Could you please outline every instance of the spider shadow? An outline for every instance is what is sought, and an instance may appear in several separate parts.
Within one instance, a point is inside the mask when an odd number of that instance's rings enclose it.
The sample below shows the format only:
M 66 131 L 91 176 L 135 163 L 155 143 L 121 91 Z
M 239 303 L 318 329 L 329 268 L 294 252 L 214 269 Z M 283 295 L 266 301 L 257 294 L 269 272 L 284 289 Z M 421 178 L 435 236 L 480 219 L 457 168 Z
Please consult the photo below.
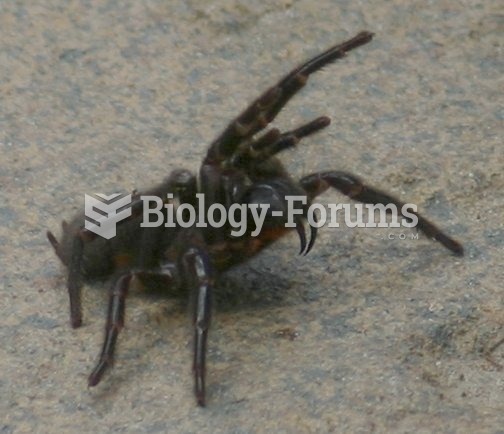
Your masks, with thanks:
M 251 265 L 243 264 L 218 276 L 215 282 L 213 290 L 214 305 L 217 312 L 229 312 L 237 310 L 252 310 L 285 305 L 290 291 L 295 284 L 293 280 L 282 276 L 280 273 L 274 273 L 268 270 L 268 267 L 263 268 L 262 264 Z M 153 280 L 145 290 L 135 291 L 135 296 L 154 303 L 163 303 L 166 299 L 171 305 L 171 310 L 175 313 L 191 310 L 193 305 L 193 295 L 188 288 L 182 288 L 175 290 L 169 290 Z
M 252 310 L 285 305 L 289 295 L 289 291 L 294 286 L 294 282 L 290 279 L 261 267 L 257 268 L 249 265 L 243 265 L 234 269 L 219 277 L 216 283 L 214 292 L 215 296 L 215 304 L 219 312 L 228 312 L 236 310 Z

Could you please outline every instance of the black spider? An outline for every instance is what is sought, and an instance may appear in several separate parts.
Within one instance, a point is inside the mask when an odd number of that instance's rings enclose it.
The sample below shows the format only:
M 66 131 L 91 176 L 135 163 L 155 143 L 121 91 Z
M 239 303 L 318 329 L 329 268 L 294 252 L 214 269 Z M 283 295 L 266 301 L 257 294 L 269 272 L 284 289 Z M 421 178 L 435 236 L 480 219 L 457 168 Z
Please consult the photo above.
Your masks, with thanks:
M 293 229 L 285 227 L 286 218 L 273 215 L 271 210 L 287 210 L 285 195 L 305 195 L 308 201 L 303 214 L 295 221 L 301 244 L 301 252 L 307 253 L 312 247 L 316 236 L 316 228 L 310 225 L 310 241 L 306 239 L 304 225 L 307 207 L 315 197 L 332 187 L 353 199 L 368 204 L 394 204 L 401 208 L 403 203 L 385 193 L 365 185 L 354 174 L 338 171 L 328 171 L 311 174 L 296 181 L 292 179 L 276 156 L 282 150 L 293 147 L 297 142 L 329 125 L 329 117 L 320 117 L 294 130 L 282 133 L 274 128 L 256 137 L 276 116 L 296 92 L 304 86 L 311 74 L 342 57 L 349 51 L 369 42 L 373 35 L 368 32 L 361 32 L 353 38 L 331 48 L 297 67 L 264 93 L 226 127 L 223 133 L 211 144 L 200 169 L 198 183 L 196 176 L 185 170 L 176 170 L 162 183 L 144 194 L 166 197 L 167 193 L 173 193 L 179 203 L 196 204 L 196 193 L 204 193 L 207 207 L 218 202 L 228 208 L 233 204 L 269 204 L 270 209 L 261 232 L 256 238 L 251 235 L 251 228 L 241 237 L 231 237 L 229 224 L 219 228 L 165 228 L 140 228 L 143 204 L 138 195 L 133 196 L 131 216 L 118 225 L 116 237 L 107 241 L 84 228 L 84 214 L 77 215 L 70 223 L 63 222 L 63 235 L 59 242 L 50 231 L 47 236 L 58 256 L 68 268 L 68 289 L 70 300 L 70 316 L 72 327 L 82 326 L 81 289 L 83 280 L 98 277 L 113 276 L 108 307 L 104 341 L 98 363 L 89 377 L 89 386 L 96 386 L 113 360 L 117 337 L 124 323 L 125 301 L 132 278 L 148 287 L 154 283 L 169 288 L 189 287 L 194 293 L 194 351 L 193 368 L 196 398 L 199 405 L 205 406 L 205 358 L 215 275 L 252 257 Z M 418 229 L 441 243 L 456 255 L 464 255 L 462 246 L 417 213 Z

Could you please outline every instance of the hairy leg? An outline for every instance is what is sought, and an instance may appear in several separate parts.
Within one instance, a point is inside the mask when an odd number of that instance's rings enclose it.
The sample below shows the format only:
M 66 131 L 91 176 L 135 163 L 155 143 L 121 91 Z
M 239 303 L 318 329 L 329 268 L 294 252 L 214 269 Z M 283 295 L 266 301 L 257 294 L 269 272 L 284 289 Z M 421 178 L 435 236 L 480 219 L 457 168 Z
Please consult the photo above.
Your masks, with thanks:
M 404 203 L 386 193 L 372 187 L 366 185 L 357 177 L 349 173 L 338 171 L 328 171 L 312 174 L 304 177 L 300 180 L 300 184 L 305 190 L 310 198 L 312 199 L 328 189 L 332 187 L 353 199 L 368 204 L 393 204 L 401 211 Z M 445 247 L 458 256 L 463 256 L 464 251 L 462 245 L 457 241 L 451 238 L 440 229 L 424 217 L 416 212 L 410 212 L 418 218 L 417 228 L 431 238 L 439 242 Z
M 373 34 L 369 32 L 361 32 L 349 40 L 334 46 L 297 67 L 290 72 L 275 85 L 267 90 L 258 98 L 254 101 L 237 117 L 228 125 L 224 131 L 210 146 L 203 164 L 218 164 L 228 158 L 235 152 L 239 145 L 272 122 L 277 115 L 288 102 L 306 83 L 310 75 L 318 71 L 325 66 L 345 56 L 347 52 L 365 44 L 372 40 Z

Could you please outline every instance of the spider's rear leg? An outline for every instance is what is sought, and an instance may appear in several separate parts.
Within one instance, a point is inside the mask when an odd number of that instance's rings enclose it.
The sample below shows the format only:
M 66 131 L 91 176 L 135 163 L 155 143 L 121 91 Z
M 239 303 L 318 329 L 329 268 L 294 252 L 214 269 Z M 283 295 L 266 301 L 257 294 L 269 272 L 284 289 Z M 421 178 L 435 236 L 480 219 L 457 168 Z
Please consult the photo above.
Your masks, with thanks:
M 330 187 L 335 188 L 351 198 L 364 203 L 371 204 L 394 204 L 402 213 L 402 208 L 404 203 L 381 191 L 366 185 L 354 175 L 345 172 L 335 171 L 330 171 L 312 174 L 304 177 L 300 180 L 300 184 L 312 199 L 325 191 Z M 463 247 L 460 243 L 447 235 L 440 229 L 428 220 L 416 212 L 408 211 L 413 214 L 418 218 L 417 228 L 429 237 L 439 242 L 445 247 L 458 256 L 463 256 L 464 252 Z M 405 218 L 409 217 L 402 214 Z
M 83 278 L 81 269 L 84 241 L 81 236 L 80 232 L 72 237 L 70 253 L 68 258 L 62 249 L 62 245 L 50 231 L 46 231 L 46 235 L 56 254 L 59 257 L 63 264 L 67 266 L 69 270 L 67 280 L 67 288 L 69 296 L 70 306 L 70 320 L 72 328 L 79 328 L 82 324 L 81 291 Z M 62 223 L 64 232 L 69 230 L 66 222 Z
M 70 323 L 73 328 L 79 328 L 82 324 L 81 292 L 83 283 L 83 277 L 82 264 L 85 244 L 94 240 L 98 235 L 91 231 L 85 228 L 82 222 L 84 216 L 80 216 L 74 220 L 79 223 L 73 222 L 69 224 L 65 221 L 62 222 L 63 235 L 61 239 L 61 244 L 51 232 L 47 231 L 46 235 L 55 252 L 64 265 L 68 267 L 67 288 L 69 296 L 70 308 Z M 131 216 L 119 222 L 119 225 L 129 221 L 141 212 L 141 200 L 135 196 L 132 205 L 134 211 Z M 65 247 L 69 238 L 70 240 L 70 248 Z
M 102 377 L 105 372 L 113 363 L 116 343 L 118 335 L 124 324 L 125 306 L 125 300 L 128 293 L 132 275 L 128 273 L 120 277 L 113 285 L 111 289 L 107 314 L 107 319 L 105 329 L 105 336 L 102 349 L 98 363 L 93 370 L 88 379 L 88 385 L 91 387 L 96 385 L 100 382 Z
M 218 164 L 231 156 L 240 144 L 268 125 L 295 94 L 304 86 L 310 75 L 338 59 L 344 57 L 347 52 L 369 42 L 374 35 L 369 32 L 362 32 L 349 40 L 332 47 L 297 67 L 284 77 L 274 86 L 267 90 L 226 127 L 223 133 L 210 145 L 204 164 Z
M 69 271 L 68 274 L 67 283 L 70 305 L 70 320 L 73 328 L 81 327 L 82 323 L 81 292 L 83 279 L 81 266 L 82 262 L 84 243 L 83 239 L 78 234 L 74 238 L 72 245 L 72 250 L 70 260 L 68 266 Z
M 70 321 L 73 328 L 82 326 L 81 298 L 82 276 L 80 271 L 83 249 L 82 239 L 77 235 L 73 237 L 70 257 L 68 258 L 63 251 L 60 243 L 51 231 L 47 231 L 46 235 L 56 254 L 63 264 L 69 268 L 69 272 L 67 280 L 67 285 L 70 302 Z M 64 235 L 70 230 L 67 222 L 64 219 L 61 224 Z
M 104 340 L 98 363 L 93 370 L 88 379 L 88 385 L 91 387 L 97 385 L 101 380 L 105 372 L 113 364 L 116 345 L 118 335 L 124 325 L 125 311 L 125 301 L 129 291 L 131 283 L 134 278 L 138 279 L 141 283 L 146 285 L 154 280 L 158 281 L 162 281 L 165 287 L 169 287 L 175 282 L 172 270 L 167 267 L 155 272 L 144 271 L 130 272 L 122 275 L 112 284 L 109 297 L 109 302 L 108 306 Z
M 65 244 L 64 238 L 61 244 L 50 231 L 47 231 L 47 237 L 62 263 L 68 267 L 67 288 L 69 296 L 70 310 L 70 323 L 73 328 L 79 328 L 82 324 L 82 317 L 81 294 L 83 283 L 83 275 L 82 264 L 85 244 L 94 240 L 99 236 L 82 226 L 75 229 L 75 226 L 70 225 L 63 221 L 63 237 L 67 236 L 71 238 L 71 244 L 68 253 L 64 252 L 65 248 L 62 248 L 62 244 Z M 119 224 L 129 220 L 133 217 L 120 221 Z

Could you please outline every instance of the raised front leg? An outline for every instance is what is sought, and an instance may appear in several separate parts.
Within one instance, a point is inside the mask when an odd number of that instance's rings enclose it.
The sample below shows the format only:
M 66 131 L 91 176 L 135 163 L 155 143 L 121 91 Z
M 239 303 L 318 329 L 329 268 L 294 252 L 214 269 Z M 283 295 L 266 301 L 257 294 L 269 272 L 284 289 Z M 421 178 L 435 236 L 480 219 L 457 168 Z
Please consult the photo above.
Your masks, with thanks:
M 319 195 L 331 187 L 335 188 L 344 194 L 351 198 L 364 203 L 373 204 L 394 204 L 400 211 L 405 204 L 386 193 L 366 185 L 357 177 L 349 173 L 338 171 L 329 171 L 312 174 L 304 177 L 300 180 L 300 184 L 305 190 L 311 199 Z M 417 228 L 431 238 L 439 242 L 445 247 L 458 256 L 463 256 L 464 252 L 463 247 L 460 243 L 450 237 L 428 220 L 418 213 L 409 211 L 418 218 Z
M 293 147 L 303 138 L 313 134 L 330 125 L 330 118 L 323 116 L 312 121 L 293 130 L 282 133 L 276 128 L 270 130 L 262 136 L 257 139 L 252 141 L 248 146 L 236 152 L 231 159 L 231 164 L 236 167 L 246 169 L 248 173 L 261 167 L 261 163 L 267 160 L 283 150 Z
M 361 32 L 351 39 L 347 41 L 332 47 L 297 67 L 284 77 L 274 86 L 268 89 L 227 126 L 223 133 L 210 145 L 204 164 L 218 164 L 231 156 L 243 141 L 251 138 L 256 133 L 267 126 L 276 116 L 287 103 L 306 83 L 310 75 L 338 59 L 344 57 L 347 52 L 367 43 L 372 39 L 373 34 L 369 32 Z

